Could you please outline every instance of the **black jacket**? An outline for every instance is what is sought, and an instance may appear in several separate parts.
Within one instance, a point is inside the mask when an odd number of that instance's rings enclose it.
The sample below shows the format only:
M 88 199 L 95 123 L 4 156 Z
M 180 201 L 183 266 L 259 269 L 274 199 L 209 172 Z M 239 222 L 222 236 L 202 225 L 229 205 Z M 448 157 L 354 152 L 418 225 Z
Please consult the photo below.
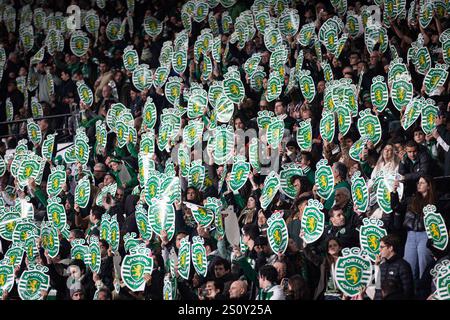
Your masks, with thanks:
M 394 256 L 384 262 L 380 264 L 380 268 L 381 282 L 388 280 L 394 280 L 400 283 L 403 290 L 403 294 L 406 299 L 411 299 L 414 291 L 413 286 L 413 280 L 411 268 L 408 262 L 407 262 L 398 255 L 394 255 Z
M 416 183 L 419 179 L 421 175 L 426 175 L 430 174 L 431 170 L 431 164 L 432 160 L 429 154 L 426 150 L 419 148 L 417 158 L 414 164 L 406 155 L 405 155 L 401 162 L 400 161 L 398 172 L 404 176 L 406 190 L 405 191 L 406 196 L 409 196 L 413 194 L 416 188 Z
M 412 231 L 421 232 L 425 231 L 424 219 L 423 214 L 422 212 L 418 213 L 417 214 L 409 210 L 405 213 L 405 217 L 403 225 L 408 231 Z
M 320 243 L 326 244 L 329 238 L 338 238 L 340 241 L 343 248 L 347 247 L 351 247 L 358 246 L 358 234 L 354 225 L 349 222 L 345 226 L 341 227 L 336 227 L 328 225 L 324 231 L 324 241 Z M 323 248 L 325 251 L 326 253 L 326 248 Z
M 313 298 L 313 300 L 323 300 L 325 291 L 326 291 L 329 278 L 332 277 L 331 270 L 326 258 L 316 253 L 313 246 L 306 246 L 303 251 L 306 259 L 311 262 L 314 266 L 319 268 L 320 277 L 315 287 Z

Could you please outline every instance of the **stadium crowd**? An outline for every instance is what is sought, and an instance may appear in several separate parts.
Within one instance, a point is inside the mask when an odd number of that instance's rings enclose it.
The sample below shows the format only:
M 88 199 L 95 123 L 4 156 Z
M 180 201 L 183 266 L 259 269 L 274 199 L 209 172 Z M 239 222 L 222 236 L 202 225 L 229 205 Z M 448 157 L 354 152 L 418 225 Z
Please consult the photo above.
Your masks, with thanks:
M 0 2 L 0 49 L 2 73 L 0 85 L 0 262 L 0 291 L 2 299 L 115 300 L 347 300 L 449 299 L 450 294 L 437 293 L 442 286 L 432 271 L 437 264 L 449 269 L 448 229 L 440 229 L 443 247 L 430 234 L 431 225 L 425 217 L 429 210 L 440 214 L 441 227 L 449 226 L 450 126 L 450 83 L 446 76 L 434 90 L 428 90 L 427 72 L 450 61 L 449 26 L 450 1 L 350 1 L 271 0 L 255 1 L 160 1 L 14 0 Z M 365 248 L 362 231 L 370 220 L 383 233 L 375 240 L 370 265 L 369 281 L 356 288 L 358 294 L 350 294 L 342 286 L 337 273 L 347 249 Z M 303 215 L 315 209 L 322 217 L 322 231 L 311 241 Z M 21 286 L 21 281 L 32 268 L 42 268 L 50 281 Z M 374 116 L 378 137 L 364 140 L 361 120 Z M 84 30 L 88 44 L 81 56 L 71 41 L 71 33 Z M 253 140 L 244 135 L 252 130 L 257 133 L 257 151 L 264 147 L 271 161 L 264 163 L 253 153 Z M 281 37 L 272 44 L 259 18 L 261 11 L 267 12 L 266 21 Z M 64 19 L 58 26 L 57 12 L 67 19 L 67 6 L 75 5 L 75 32 Z M 137 251 L 152 259 L 149 265 L 125 265 Z M 386 84 L 384 103 L 374 93 L 373 78 L 378 77 Z M 243 96 L 232 102 L 235 87 L 226 88 L 227 78 L 242 84 Z M 98 18 L 97 32 L 90 32 L 85 22 L 89 12 Z M 230 148 L 216 143 L 229 130 L 233 133 Z M 127 65 L 130 47 L 137 52 L 138 66 Z M 405 105 L 399 92 L 412 83 L 411 95 Z M 365 194 L 358 198 L 355 176 L 362 178 Z M 294 33 L 283 27 L 283 11 L 294 26 Z M 397 78 L 391 75 L 394 64 L 406 67 Z M 426 129 L 426 103 L 435 110 Z M 347 118 L 336 108 L 330 109 L 330 101 L 351 113 Z M 370 39 L 370 19 L 375 21 L 377 36 Z M 180 81 L 176 98 L 167 86 Z M 425 27 L 423 21 L 429 3 L 432 17 Z M 54 171 L 62 172 L 63 179 L 54 187 Z M 244 177 L 238 176 L 236 166 L 244 161 Z M 323 158 L 331 176 L 320 177 L 323 167 Z M 322 178 L 332 185 L 328 192 L 321 189 Z M 144 25 L 152 21 L 162 28 L 156 31 Z M 323 137 L 327 125 L 332 125 L 332 137 Z M 52 215 L 58 197 L 63 209 Z M 80 94 L 82 81 L 92 96 Z M 415 57 L 420 48 L 427 48 L 428 55 Z M 179 160 L 182 148 L 187 149 L 187 159 Z M 38 158 L 38 169 L 25 161 Z M 220 114 L 219 106 L 226 108 L 232 105 L 231 111 Z M 397 90 L 403 75 L 407 85 Z M 15 257 L 11 252 L 18 247 L 24 248 Z M 364 276 L 355 273 L 354 285 Z M 43 11 L 43 24 L 35 18 Z M 33 39 L 25 41 L 30 27 Z M 255 71 L 247 61 L 254 57 Z M 141 65 L 147 71 L 135 76 Z M 206 100 L 199 113 L 194 108 Z M 48 155 L 46 141 L 53 141 Z M 219 99 L 210 92 L 219 89 Z M 199 18 L 201 9 L 210 13 Z M 49 240 L 54 230 L 58 239 Z M 330 124 L 323 119 L 331 113 Z M 85 255 L 74 252 L 82 247 Z M 241 162 L 232 157 L 242 154 Z

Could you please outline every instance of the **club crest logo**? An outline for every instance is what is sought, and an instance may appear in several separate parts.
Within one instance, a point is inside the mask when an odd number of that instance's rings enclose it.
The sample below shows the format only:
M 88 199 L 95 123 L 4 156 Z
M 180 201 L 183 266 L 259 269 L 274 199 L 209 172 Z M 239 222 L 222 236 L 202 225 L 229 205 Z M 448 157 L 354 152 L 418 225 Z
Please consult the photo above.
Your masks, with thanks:
M 350 297 L 356 296 L 362 288 L 364 288 L 369 284 L 372 277 L 372 265 L 370 260 L 360 248 L 355 247 L 353 248 L 344 248 L 342 251 L 343 256 L 339 257 L 337 260 L 334 274 L 334 278 L 339 289 L 346 295 Z
M 267 234 L 270 246 L 273 252 L 278 253 L 284 253 L 287 247 L 288 243 L 288 232 L 286 223 L 283 217 L 282 212 L 274 212 L 267 222 L 268 224 Z
M 178 256 L 178 272 L 181 277 L 182 278 L 188 281 L 190 272 L 191 254 L 191 245 L 189 241 L 189 236 L 184 237 L 186 238 L 181 239 L 180 244 L 180 248 Z
M 191 248 L 192 258 L 192 262 L 194 266 L 194 268 L 198 275 L 205 277 L 207 273 L 207 266 L 208 262 L 207 261 L 206 250 L 204 246 L 204 239 L 198 236 L 195 236 L 191 239 L 193 240 Z
M 50 277 L 45 273 L 48 272 L 48 268 L 44 266 L 38 265 L 30 265 L 27 270 L 23 272 L 21 277 L 18 283 L 18 291 L 19 295 L 22 300 L 41 300 L 42 296 L 41 290 L 47 291 L 49 287 L 50 283 Z
M 386 230 L 382 228 L 383 224 L 381 220 L 377 219 L 373 219 L 363 218 L 363 226 L 360 227 L 359 235 L 361 247 L 367 254 L 368 258 L 373 262 L 375 262 L 377 256 L 380 252 L 380 239 L 387 235 Z
M 430 272 L 433 277 L 434 285 L 435 283 L 436 289 L 434 295 L 436 300 L 450 300 L 450 260 L 446 259 L 436 265 Z
M 14 278 L 15 280 L 14 271 L 14 267 L 11 265 L 9 265 L 7 260 L 2 260 L 0 263 L 0 293 L 6 292 L 10 292 L 14 285 Z
M 445 222 L 441 214 L 436 211 L 436 207 L 433 205 L 427 205 L 423 210 L 424 214 L 424 218 L 425 226 L 428 238 L 432 239 L 434 247 L 442 251 L 446 249 L 448 242 L 448 237 L 449 237 Z
M 145 248 L 143 244 L 139 245 L 130 249 L 130 254 L 126 255 L 122 263 L 121 270 L 121 276 L 125 284 L 132 292 L 141 291 L 145 290 L 145 285 L 144 274 L 151 274 L 153 270 L 153 258 L 150 257 L 151 249 Z
M 320 197 L 326 200 L 330 197 L 333 191 L 334 187 L 334 178 L 331 166 L 328 165 L 328 161 L 325 159 L 321 159 L 317 164 L 316 168 L 315 177 L 315 184 L 317 184 L 318 188 L 317 192 Z
M 354 204 L 360 212 L 364 212 L 367 210 L 369 203 L 369 194 L 367 186 L 365 179 L 361 176 L 361 172 L 357 170 L 354 174 L 351 179 L 351 189 L 352 199 Z
M 244 186 L 248 179 L 248 176 L 250 172 L 250 164 L 246 162 L 245 161 L 245 157 L 241 156 L 236 156 L 233 164 L 231 174 L 230 187 L 232 191 L 237 191 Z
M 292 185 L 291 181 L 292 177 L 297 176 L 303 176 L 305 175 L 299 164 L 293 163 L 289 163 L 282 166 L 282 170 L 280 172 L 280 183 L 281 191 L 287 196 L 292 199 L 296 198 L 297 192 L 296 188 Z
M 305 207 L 301 221 L 301 228 L 304 232 L 303 240 L 308 244 L 316 241 L 322 236 L 324 229 L 325 222 L 325 218 L 324 213 L 320 210 L 323 210 L 323 205 L 317 200 L 309 199 L 306 207 Z
M 261 206 L 264 211 L 269 205 L 272 201 L 278 191 L 280 187 L 280 179 L 278 175 L 278 174 L 273 171 L 271 171 L 269 175 L 266 178 L 264 182 L 264 186 L 262 191 L 261 202 Z

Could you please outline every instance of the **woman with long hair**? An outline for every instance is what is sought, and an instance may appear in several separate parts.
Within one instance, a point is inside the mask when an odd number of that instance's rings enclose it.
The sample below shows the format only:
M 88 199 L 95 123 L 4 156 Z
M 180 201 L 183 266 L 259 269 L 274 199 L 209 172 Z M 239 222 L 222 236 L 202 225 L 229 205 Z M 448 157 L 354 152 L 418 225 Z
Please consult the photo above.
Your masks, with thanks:
M 371 177 L 372 183 L 377 176 L 379 172 L 383 171 L 386 174 L 394 174 L 398 172 L 398 167 L 400 162 L 400 158 L 395 154 L 394 150 L 394 146 L 392 143 L 388 142 L 384 147 L 381 152 L 380 156 L 372 172 Z
M 432 262 L 432 253 L 427 247 L 427 243 L 428 237 L 425 229 L 423 208 L 430 204 L 435 205 L 436 201 L 434 187 L 433 178 L 428 176 L 421 176 L 417 183 L 417 191 L 408 203 L 403 225 L 407 232 L 407 238 L 405 248 L 404 258 L 411 266 L 414 279 L 417 280 L 421 278 L 428 264 Z
M 258 214 L 259 208 L 260 207 L 258 197 L 253 194 L 251 194 L 248 198 L 246 207 L 242 210 L 238 218 L 239 226 L 242 228 L 243 225 L 256 222 L 258 218 Z
M 316 300 L 341 300 L 342 294 L 336 285 L 333 275 L 336 261 L 341 254 L 342 246 L 338 238 L 331 237 L 326 242 L 326 255 L 324 257 L 313 252 L 309 246 L 304 246 L 304 252 L 305 256 L 311 263 L 320 268 L 320 277 L 316 287 L 313 299 Z M 302 237 L 303 230 L 300 236 Z
M 310 294 L 310 290 L 307 284 L 307 283 L 300 275 L 296 274 L 289 278 L 288 283 L 288 287 L 287 300 L 309 300 L 311 299 Z
M 368 181 L 368 188 L 370 195 L 370 201 L 369 205 L 372 207 L 376 204 L 376 189 L 374 186 L 377 177 L 382 171 L 386 177 L 391 177 L 398 173 L 398 169 L 400 161 L 400 159 L 395 152 L 395 146 L 389 141 L 382 150 L 378 160 L 373 170 L 370 178 Z M 400 185 L 398 191 L 400 201 L 403 195 L 403 185 Z

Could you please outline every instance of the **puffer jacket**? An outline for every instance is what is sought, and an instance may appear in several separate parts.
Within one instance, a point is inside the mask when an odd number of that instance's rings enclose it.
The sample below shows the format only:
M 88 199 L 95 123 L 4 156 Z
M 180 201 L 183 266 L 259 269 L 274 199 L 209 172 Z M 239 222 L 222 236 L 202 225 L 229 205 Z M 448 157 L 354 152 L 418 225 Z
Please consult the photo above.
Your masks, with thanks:
M 394 256 L 384 262 L 380 264 L 380 275 L 381 283 L 386 280 L 392 280 L 396 281 L 400 284 L 403 289 L 403 294 L 406 299 L 411 299 L 413 295 L 413 282 L 412 271 L 410 266 L 408 262 L 407 262 L 398 255 L 394 255 Z
M 420 232 L 425 231 L 425 229 L 423 213 L 416 213 L 408 210 L 405 215 L 403 226 L 409 231 L 413 231 Z

